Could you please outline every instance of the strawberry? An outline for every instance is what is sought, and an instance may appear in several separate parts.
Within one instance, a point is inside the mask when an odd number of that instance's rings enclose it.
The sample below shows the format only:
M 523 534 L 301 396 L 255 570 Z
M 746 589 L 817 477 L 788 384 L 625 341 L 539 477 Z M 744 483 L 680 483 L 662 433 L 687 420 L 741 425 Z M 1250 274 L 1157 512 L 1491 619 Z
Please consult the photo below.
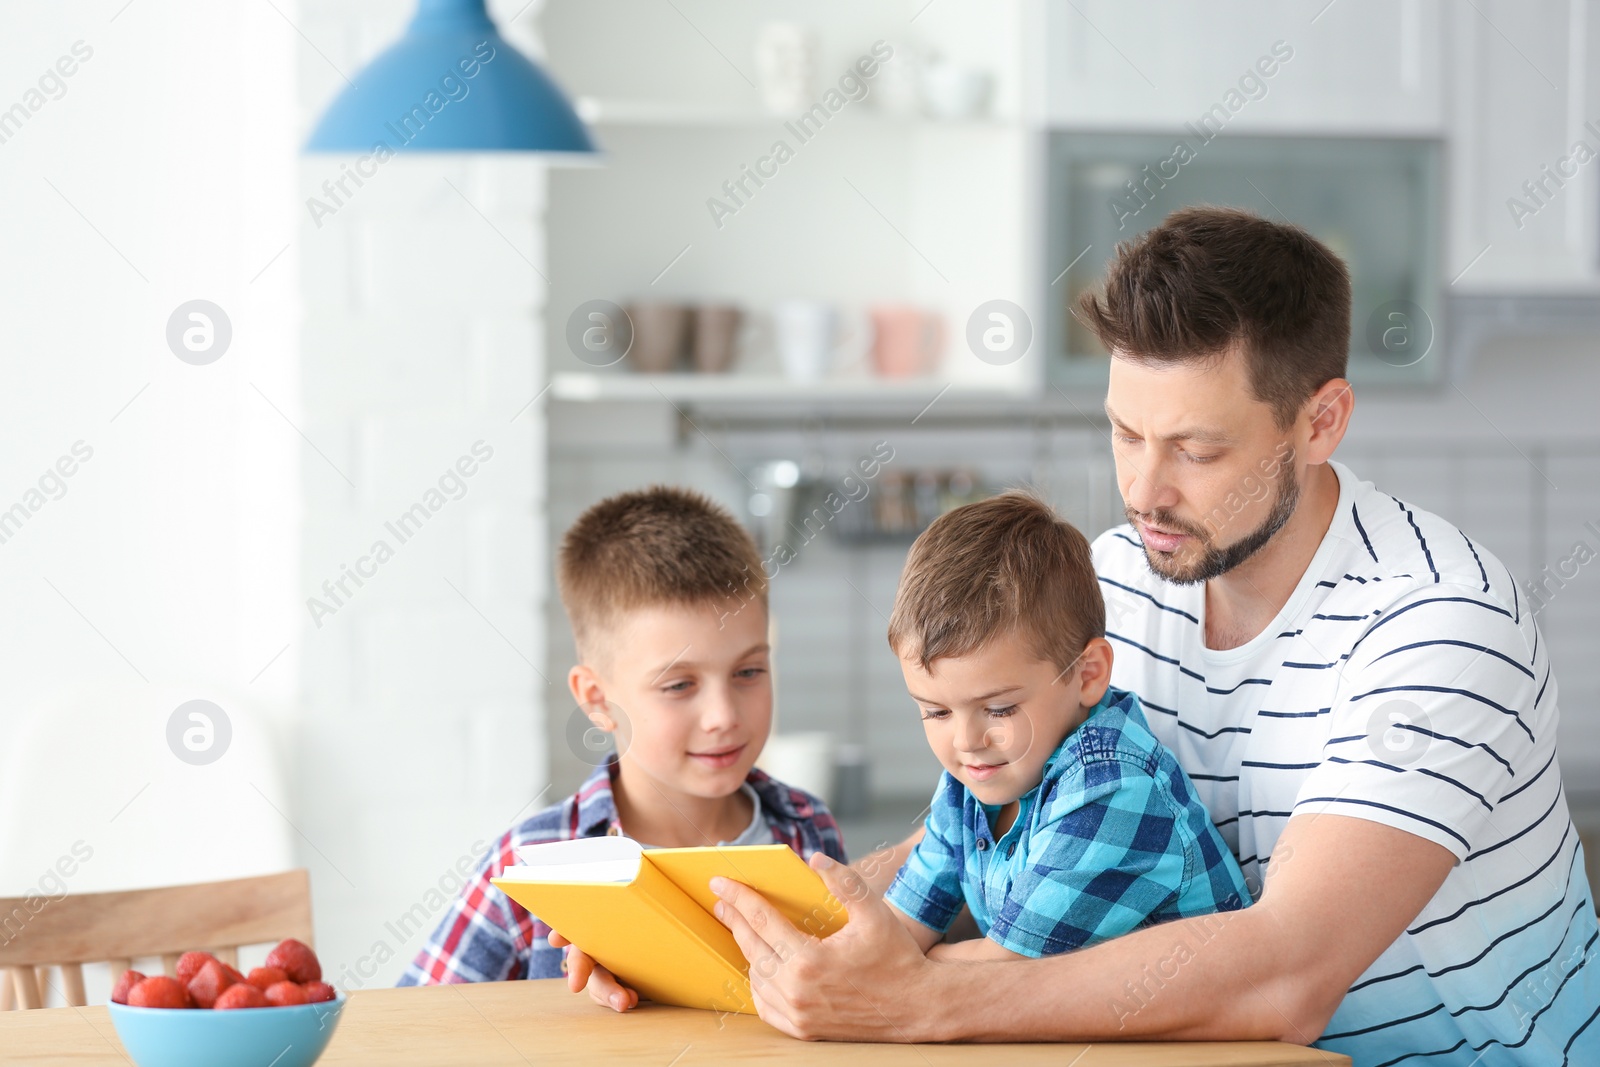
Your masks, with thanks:
M 284 939 L 266 957 L 265 966 L 282 968 L 290 980 L 301 983 L 321 980 L 322 975 L 320 963 L 310 947 L 295 939 Z
M 110 998 L 111 1002 L 121 1004 L 128 1005 L 128 996 L 133 986 L 144 980 L 147 976 L 136 970 L 130 969 L 123 972 L 123 973 L 114 986 Z
M 191 951 L 183 954 L 179 959 L 176 965 L 176 977 L 178 982 L 186 987 L 200 970 L 206 962 L 217 959 L 212 953 L 201 951 Z
M 288 980 L 288 976 L 280 967 L 258 967 L 251 970 L 245 980 L 265 992 L 273 985 Z
M 174 978 L 161 975 L 146 978 L 132 987 L 128 994 L 128 1005 L 134 1007 L 179 1009 L 195 1007 L 194 1002 L 188 991 Z
M 300 1005 L 308 1003 L 308 997 L 306 991 L 299 985 L 290 981 L 283 981 L 277 983 L 265 990 L 264 995 L 268 1003 L 274 1006 L 285 1006 Z
M 309 1002 L 314 1003 L 334 1000 L 337 995 L 336 990 L 330 984 L 320 981 L 315 981 L 302 984 Z
M 214 1005 L 215 1010 L 226 1010 L 265 1007 L 270 1005 L 262 991 L 247 982 L 241 982 L 230 986 L 218 997 Z
M 200 1008 L 208 1009 L 213 1007 L 220 994 L 229 987 L 238 983 L 231 980 L 224 970 L 224 964 L 212 958 L 204 964 L 188 985 L 188 991 Z

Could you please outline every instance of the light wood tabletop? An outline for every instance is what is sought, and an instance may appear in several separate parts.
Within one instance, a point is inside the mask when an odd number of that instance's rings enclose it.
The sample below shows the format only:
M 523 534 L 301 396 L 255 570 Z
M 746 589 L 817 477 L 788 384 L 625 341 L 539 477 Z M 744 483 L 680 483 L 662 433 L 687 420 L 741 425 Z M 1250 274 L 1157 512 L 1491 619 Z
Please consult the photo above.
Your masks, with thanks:
M 471 1063 L 483 1067 L 526 1067 L 534 1063 L 603 1061 L 673 1067 L 728 1062 L 866 1064 L 881 1067 L 967 1063 L 977 1054 L 1008 1067 L 1035 1064 L 1082 1067 L 1346 1067 L 1349 1058 L 1298 1046 L 1270 1043 L 1190 1043 L 972 1046 L 815 1043 L 792 1040 L 753 1017 L 647 1004 L 621 1016 L 567 991 L 562 979 L 359 991 L 350 994 L 341 1022 L 317 1067 L 381 1064 L 400 1066 Z M 75 1067 L 125 1067 L 129 1064 L 104 1006 L 0 1012 L 0 1064 L 71 1064 Z

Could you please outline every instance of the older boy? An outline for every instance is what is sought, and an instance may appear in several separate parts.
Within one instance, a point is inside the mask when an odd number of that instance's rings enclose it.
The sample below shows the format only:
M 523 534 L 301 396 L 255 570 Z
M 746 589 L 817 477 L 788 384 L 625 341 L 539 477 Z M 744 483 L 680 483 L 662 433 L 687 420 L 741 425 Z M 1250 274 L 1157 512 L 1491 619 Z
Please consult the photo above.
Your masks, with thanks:
M 403 985 L 556 977 L 568 972 L 561 942 L 551 944 L 549 928 L 489 883 L 509 866 L 519 845 L 622 833 L 652 847 L 786 843 L 804 858 L 817 850 L 842 861 L 845 853 L 836 823 L 818 798 L 778 782 L 753 766 L 769 734 L 772 704 L 767 627 L 767 589 L 758 553 L 748 534 L 723 510 L 694 492 L 661 487 L 614 496 L 591 507 L 568 531 L 560 548 L 558 584 L 581 658 L 567 676 L 571 693 L 595 727 L 615 736 L 617 749 L 574 794 L 513 827 L 494 843 L 398 984 Z M 608 987 L 608 1003 L 621 1010 L 635 1006 L 638 994 Z
M 1109 687 L 1113 651 L 1105 639 L 1105 611 L 1087 540 L 1036 497 L 1015 491 L 954 510 L 938 520 L 914 543 L 902 578 L 888 633 L 934 752 L 944 767 L 921 838 L 885 896 L 923 951 L 942 959 L 1034 958 L 1068 951 L 1162 921 L 1235 910 L 1251 902 L 1240 870 L 1174 758 L 1149 732 L 1136 695 Z M 985 938 L 938 944 L 965 901 Z

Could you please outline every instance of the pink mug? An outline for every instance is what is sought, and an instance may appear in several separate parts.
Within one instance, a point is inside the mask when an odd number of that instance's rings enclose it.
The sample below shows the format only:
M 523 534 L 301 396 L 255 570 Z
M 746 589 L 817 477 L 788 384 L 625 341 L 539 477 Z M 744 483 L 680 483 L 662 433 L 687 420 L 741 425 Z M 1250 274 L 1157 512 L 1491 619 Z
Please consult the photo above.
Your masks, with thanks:
M 874 329 L 872 356 L 874 369 L 879 376 L 890 378 L 912 377 L 930 373 L 944 346 L 944 323 L 940 314 L 910 305 L 877 305 L 868 310 Z

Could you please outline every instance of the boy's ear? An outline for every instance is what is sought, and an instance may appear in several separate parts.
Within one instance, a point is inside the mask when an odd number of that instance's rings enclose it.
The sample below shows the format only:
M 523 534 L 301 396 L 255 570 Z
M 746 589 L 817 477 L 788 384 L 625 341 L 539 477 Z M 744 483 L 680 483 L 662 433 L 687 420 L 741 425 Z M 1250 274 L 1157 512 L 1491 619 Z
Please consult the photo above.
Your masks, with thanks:
M 618 725 L 609 712 L 609 705 L 605 692 L 605 683 L 593 668 L 579 663 L 570 669 L 568 677 L 569 688 L 578 705 L 596 726 L 608 732 L 615 730 Z
M 1100 701 L 1109 687 L 1113 657 L 1113 649 L 1104 637 L 1095 637 L 1088 642 L 1080 655 L 1077 666 L 1080 684 L 1080 702 L 1086 706 L 1092 706 Z

